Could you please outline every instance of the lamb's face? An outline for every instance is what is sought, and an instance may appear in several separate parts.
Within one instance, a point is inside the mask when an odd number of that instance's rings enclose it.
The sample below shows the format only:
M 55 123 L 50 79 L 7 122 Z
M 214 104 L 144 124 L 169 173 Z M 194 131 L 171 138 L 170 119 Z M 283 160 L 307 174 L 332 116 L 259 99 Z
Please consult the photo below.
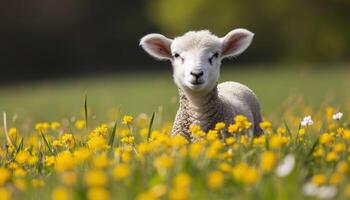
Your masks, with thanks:
M 208 92 L 215 87 L 219 79 L 221 60 L 226 57 L 231 57 L 236 56 L 243 52 L 250 44 L 254 34 L 244 29 L 235 29 L 227 34 L 225 37 L 219 38 L 208 31 L 192 31 L 188 32 L 182 36 L 178 37 L 173 40 L 169 39 L 162 35 L 158 34 L 149 34 L 143 37 L 140 42 L 140 45 L 152 56 L 159 59 L 166 59 L 171 61 L 173 66 L 173 74 L 175 83 L 182 89 L 189 91 L 199 91 Z
M 219 78 L 221 59 L 221 43 L 219 38 L 206 31 L 200 31 L 198 32 L 189 32 L 182 36 L 175 38 L 171 45 L 171 51 L 173 59 L 171 59 L 173 67 L 173 75 L 175 83 L 181 88 L 187 90 L 202 91 L 210 91 L 216 84 Z

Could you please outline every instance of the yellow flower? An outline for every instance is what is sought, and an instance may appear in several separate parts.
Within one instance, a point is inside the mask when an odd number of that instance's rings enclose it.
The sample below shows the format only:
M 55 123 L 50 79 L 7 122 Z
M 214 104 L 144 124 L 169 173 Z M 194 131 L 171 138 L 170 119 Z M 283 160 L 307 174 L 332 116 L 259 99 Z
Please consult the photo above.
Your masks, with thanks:
M 190 124 L 189 131 L 193 134 L 195 134 L 199 131 L 201 131 L 201 127 L 200 126 L 196 124 L 192 124 L 191 126 Z
M 239 164 L 233 168 L 232 172 L 235 179 L 249 185 L 255 184 L 260 178 L 260 177 L 259 173 L 257 169 L 253 167 L 251 167 L 244 163 L 241 163 Z
M 269 143 L 269 144 L 272 149 L 276 149 L 280 148 L 287 143 L 288 143 L 288 138 L 284 136 L 274 135 L 272 136 L 271 137 Z
M 326 184 L 327 180 L 326 176 L 322 174 L 316 174 L 318 175 L 314 175 L 311 179 L 311 181 L 313 184 L 318 186 Z
M 283 135 L 286 133 L 286 129 L 281 127 L 278 127 L 277 129 L 277 133 Z
M 218 136 L 218 132 L 215 130 L 209 130 L 209 132 L 207 134 L 207 139 L 208 141 L 212 141 L 216 140 Z
M 350 183 L 349 183 L 345 186 L 344 193 L 346 197 L 350 197 Z
M 236 133 L 238 131 L 239 127 L 237 124 L 230 124 L 228 128 L 228 132 L 231 133 Z
M 11 195 L 9 191 L 5 188 L 4 187 L 0 187 L 0 200 L 10 200 L 11 199 Z
M 81 130 L 85 128 L 86 126 L 86 121 L 84 120 L 77 120 L 75 123 L 75 127 L 79 130 Z
M 300 128 L 298 132 L 298 134 L 301 138 L 302 137 L 304 136 L 306 132 L 305 128 Z
M 189 156 L 193 159 L 199 158 L 197 157 L 202 153 L 204 148 L 202 144 L 200 143 L 191 143 L 189 147 Z
M 122 180 L 130 176 L 130 173 L 129 166 L 125 164 L 118 164 L 118 166 L 117 164 L 113 170 L 113 177 L 117 180 Z
M 122 124 L 128 125 L 128 124 L 132 123 L 133 117 L 129 115 L 124 115 L 126 116 L 123 116 Z
M 26 181 L 24 180 L 26 179 L 17 179 L 13 180 L 14 185 L 18 190 L 23 191 L 26 189 L 27 185 Z
M 331 175 L 329 182 L 331 185 L 335 185 L 335 186 L 339 184 L 342 180 L 342 175 L 338 173 L 335 173 Z
M 71 169 L 75 167 L 75 163 L 72 154 L 71 155 L 70 151 L 67 150 L 62 152 L 61 152 L 56 156 L 55 169 L 58 172 L 63 172 L 63 171 Z
M 191 184 L 192 180 L 191 176 L 189 174 L 185 173 L 180 173 L 178 174 L 174 177 L 173 182 L 174 187 L 179 188 L 189 188 Z
M 15 177 L 21 177 L 21 178 L 26 176 L 27 174 L 27 172 L 22 168 L 18 168 L 13 172 L 15 173 L 13 173 Z
M 18 135 L 18 132 L 17 128 L 9 128 L 8 133 L 9 136 L 12 141 L 15 141 L 16 140 Z
M 88 200 L 108 200 L 109 198 L 109 192 L 105 189 L 101 187 L 95 187 L 90 189 L 89 189 L 87 193 Z
M 338 163 L 337 168 L 338 169 L 336 169 L 338 173 L 342 173 L 343 174 L 347 172 L 349 167 L 347 162 L 346 161 L 342 161 Z
M 134 142 L 134 136 L 125 136 L 127 137 L 123 137 L 121 140 L 122 143 L 129 144 L 133 144 Z
M 267 173 L 271 171 L 275 166 L 277 162 L 277 156 L 271 151 L 266 151 L 264 152 L 263 152 L 260 165 L 263 172 L 267 172 Z
M 342 143 L 336 143 L 338 144 L 334 144 L 333 148 L 336 153 L 341 153 L 345 151 L 346 150 L 346 146 Z
M 75 149 L 74 153 L 73 153 L 75 160 L 79 163 L 83 162 L 89 159 L 91 154 L 90 150 L 88 148 L 84 148 L 83 147 Z
M 60 128 L 60 126 L 61 126 L 59 122 L 51 122 L 51 125 L 50 126 L 52 130 L 58 130 L 56 129 Z
M 330 162 L 338 160 L 338 156 L 336 152 L 332 151 L 328 153 L 327 152 L 326 159 L 326 160 Z
M 22 150 L 19 152 L 18 152 L 15 158 L 16 162 L 20 164 L 24 164 L 28 159 L 30 155 L 30 153 L 28 151 Z
M 62 142 L 66 144 L 69 148 L 73 148 L 75 144 L 74 138 L 72 134 L 66 133 L 64 134 L 63 134 L 61 138 Z
M 171 157 L 164 155 L 160 156 L 162 157 L 157 158 L 154 162 L 154 166 L 159 170 L 166 170 L 172 167 L 174 161 Z
M 40 179 L 32 179 L 31 182 L 32 187 L 37 188 L 41 188 L 45 186 L 45 184 L 44 180 Z
M 84 179 L 87 186 L 92 187 L 98 187 L 105 186 L 107 184 L 108 178 L 106 174 L 103 171 L 99 170 L 90 170 L 85 174 Z
M 225 128 L 226 124 L 223 122 L 218 122 L 217 124 L 216 122 L 215 129 L 215 130 L 219 131 Z
M 0 186 L 4 185 L 10 178 L 11 176 L 11 174 L 9 170 L 5 168 L 1 167 L 0 168 Z
M 97 168 L 104 168 L 108 166 L 109 162 L 109 160 L 106 153 L 102 153 L 94 157 L 92 161 L 94 166 Z
M 139 134 L 143 137 L 147 137 L 149 130 L 148 128 L 142 128 L 139 132 Z
M 223 163 L 221 163 L 218 165 L 218 169 L 222 171 L 223 172 L 227 173 L 232 171 L 232 167 L 227 163 L 221 162 Z
M 54 165 L 56 161 L 55 156 L 45 156 L 45 165 L 48 167 L 50 167 Z
M 320 137 L 320 144 L 327 144 L 333 142 L 334 138 L 331 134 L 325 133 L 323 133 Z
M 75 184 L 77 180 L 77 174 L 74 172 L 66 171 L 68 172 L 61 173 L 60 175 L 60 179 L 62 183 L 66 185 L 71 186 Z
M 138 194 L 136 198 L 136 200 L 157 200 L 157 198 L 153 193 L 149 192 L 143 192 L 139 194 Z
M 88 147 L 93 150 L 98 150 L 110 148 L 109 147 L 107 144 L 107 140 L 102 136 L 94 136 L 90 138 L 87 142 Z
M 226 138 L 225 142 L 226 140 L 226 144 L 231 145 L 235 143 L 236 142 L 236 138 L 232 137 L 227 137 L 229 138 Z
M 52 195 L 52 200 L 67 200 L 71 199 L 70 196 L 69 192 L 66 188 L 62 187 L 57 187 L 53 190 Z
M 270 129 L 272 125 L 271 122 L 267 121 L 264 121 L 259 124 L 259 125 L 261 129 L 265 130 Z
M 207 179 L 207 183 L 209 188 L 211 189 L 215 189 L 219 188 L 223 185 L 224 181 L 224 177 L 222 173 L 219 171 L 212 171 L 214 172 L 210 172 Z

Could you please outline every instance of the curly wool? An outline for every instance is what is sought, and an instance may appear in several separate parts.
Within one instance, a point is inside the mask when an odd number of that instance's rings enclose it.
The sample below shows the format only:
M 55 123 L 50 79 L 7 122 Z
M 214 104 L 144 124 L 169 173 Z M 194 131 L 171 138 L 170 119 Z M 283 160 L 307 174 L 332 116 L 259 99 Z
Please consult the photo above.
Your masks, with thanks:
M 203 131 L 207 131 L 214 128 L 215 124 L 218 122 L 224 122 L 227 124 L 233 123 L 234 116 L 241 114 L 247 117 L 253 124 L 253 128 L 254 136 L 258 136 L 262 134 L 262 130 L 260 129 L 259 124 L 261 121 L 260 107 L 256 96 L 248 87 L 236 82 L 224 82 L 217 86 L 202 99 L 203 103 L 201 107 L 197 107 L 192 103 L 190 98 L 179 88 L 179 101 L 180 105 L 177 113 L 175 119 L 172 131 L 172 135 L 181 134 L 192 142 L 193 138 L 188 128 L 193 124 L 200 125 Z

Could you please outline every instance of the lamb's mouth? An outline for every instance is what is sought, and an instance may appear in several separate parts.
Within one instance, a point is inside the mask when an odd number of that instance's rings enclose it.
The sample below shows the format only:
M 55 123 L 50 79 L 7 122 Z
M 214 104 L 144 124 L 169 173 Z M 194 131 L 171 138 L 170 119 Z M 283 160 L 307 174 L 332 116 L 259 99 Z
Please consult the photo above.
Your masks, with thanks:
M 194 81 L 190 81 L 190 85 L 191 84 L 195 86 L 199 86 L 204 84 L 204 81 L 200 81 L 196 80 Z

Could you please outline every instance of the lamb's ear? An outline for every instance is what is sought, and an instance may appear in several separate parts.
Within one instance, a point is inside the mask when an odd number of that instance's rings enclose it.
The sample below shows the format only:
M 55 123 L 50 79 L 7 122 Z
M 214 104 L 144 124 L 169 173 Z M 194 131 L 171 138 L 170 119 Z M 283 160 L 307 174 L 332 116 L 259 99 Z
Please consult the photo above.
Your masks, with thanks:
M 230 32 L 225 36 L 221 38 L 220 37 L 222 44 L 222 58 L 236 56 L 240 54 L 248 48 L 251 43 L 254 36 L 255 35 L 251 32 L 245 29 L 235 29 Z
M 140 41 L 140 47 L 141 45 L 143 49 L 152 56 L 159 59 L 172 59 L 171 48 L 170 48 L 172 41 L 172 40 L 160 34 L 158 34 L 152 33 L 154 34 L 149 34 L 143 37 Z

